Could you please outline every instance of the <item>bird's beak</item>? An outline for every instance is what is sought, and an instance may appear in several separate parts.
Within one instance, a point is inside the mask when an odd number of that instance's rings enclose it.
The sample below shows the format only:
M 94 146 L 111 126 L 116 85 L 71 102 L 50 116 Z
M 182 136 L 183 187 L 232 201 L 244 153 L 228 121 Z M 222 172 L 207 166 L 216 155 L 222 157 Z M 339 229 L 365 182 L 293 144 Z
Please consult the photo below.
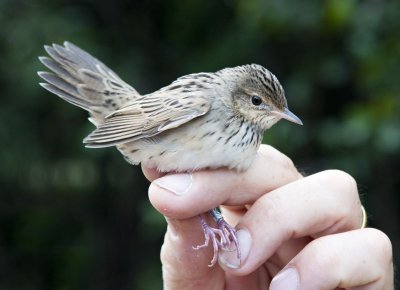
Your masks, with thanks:
M 294 114 L 286 108 L 282 111 L 271 111 L 272 114 L 280 118 L 282 118 L 299 125 L 303 125 L 302 121 Z

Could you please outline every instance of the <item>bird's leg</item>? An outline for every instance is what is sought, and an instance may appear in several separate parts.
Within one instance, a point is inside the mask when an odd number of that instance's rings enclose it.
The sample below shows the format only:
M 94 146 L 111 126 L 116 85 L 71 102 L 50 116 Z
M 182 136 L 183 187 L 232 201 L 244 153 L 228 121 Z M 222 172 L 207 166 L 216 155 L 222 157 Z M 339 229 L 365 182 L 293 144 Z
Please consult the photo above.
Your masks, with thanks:
M 200 215 L 200 223 L 203 229 L 205 240 L 204 244 L 199 245 L 197 246 L 193 246 L 193 249 L 198 250 L 202 248 L 207 247 L 211 241 L 213 248 L 213 257 L 209 265 L 207 266 L 211 267 L 214 266 L 217 261 L 218 255 L 218 249 L 222 247 L 223 243 L 220 241 L 222 240 L 224 235 L 222 231 L 222 230 L 210 227 L 207 223 L 205 218 L 204 215 Z M 217 239 L 219 235 L 220 239 Z
M 217 223 L 218 229 L 222 231 L 223 232 L 223 236 L 221 238 L 222 245 L 222 249 L 226 251 L 234 251 L 236 250 L 231 248 L 233 242 L 237 252 L 237 257 L 240 262 L 241 256 L 238 240 L 236 236 L 236 232 L 235 228 L 228 224 L 224 219 L 222 215 L 218 209 L 216 208 L 215 208 L 210 211 L 210 214 Z
M 241 256 L 238 241 L 236 235 L 236 230 L 225 221 L 222 215 L 217 208 L 213 208 L 209 213 L 217 223 L 217 228 L 213 228 L 208 225 L 205 219 L 204 215 L 200 215 L 200 222 L 204 232 L 205 238 L 204 244 L 192 248 L 196 250 L 205 247 L 207 247 L 211 241 L 213 248 L 213 258 L 208 266 L 210 267 L 214 266 L 217 261 L 218 255 L 218 251 L 221 249 L 227 251 L 232 251 L 232 242 L 236 249 L 237 253 L 237 257 L 240 262 Z

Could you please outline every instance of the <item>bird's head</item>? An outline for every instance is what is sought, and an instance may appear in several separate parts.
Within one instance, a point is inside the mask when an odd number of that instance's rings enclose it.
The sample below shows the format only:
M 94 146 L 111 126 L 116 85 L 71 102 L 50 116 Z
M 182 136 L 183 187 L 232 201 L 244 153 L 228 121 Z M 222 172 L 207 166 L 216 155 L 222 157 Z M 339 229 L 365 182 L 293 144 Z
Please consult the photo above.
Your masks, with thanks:
M 302 121 L 288 109 L 287 102 L 283 88 L 276 77 L 270 71 L 259 65 L 255 64 L 251 64 L 232 68 L 225 70 L 225 74 L 234 75 L 234 82 L 231 86 L 233 111 L 237 114 L 239 114 L 245 119 L 256 125 L 263 131 L 269 128 L 282 118 L 297 124 L 302 125 Z

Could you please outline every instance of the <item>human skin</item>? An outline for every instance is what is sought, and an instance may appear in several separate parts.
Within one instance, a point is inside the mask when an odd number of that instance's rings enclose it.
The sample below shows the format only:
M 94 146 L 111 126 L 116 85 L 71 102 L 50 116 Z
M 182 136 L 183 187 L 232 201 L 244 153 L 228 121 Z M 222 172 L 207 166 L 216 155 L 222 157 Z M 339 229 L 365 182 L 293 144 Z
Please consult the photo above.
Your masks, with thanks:
M 242 173 L 225 169 L 197 171 L 190 174 L 169 174 L 165 176 L 153 169 L 143 168 L 144 175 L 152 182 L 149 189 L 150 201 L 157 210 L 166 217 L 168 225 L 161 253 L 164 289 L 228 289 L 266 289 L 267 285 L 274 290 L 287 289 L 308 290 L 339 289 L 393 289 L 392 243 L 383 232 L 370 228 L 360 229 L 363 219 L 360 201 L 355 180 L 347 173 L 336 170 L 327 170 L 305 177 L 300 174 L 289 158 L 270 146 L 262 145 L 250 169 Z M 213 248 L 209 247 L 196 251 L 191 247 L 204 243 L 204 235 L 199 223 L 198 215 L 222 204 L 221 209 L 227 221 L 236 226 L 242 254 L 240 266 L 234 252 L 224 252 L 220 254 L 219 265 L 209 268 Z

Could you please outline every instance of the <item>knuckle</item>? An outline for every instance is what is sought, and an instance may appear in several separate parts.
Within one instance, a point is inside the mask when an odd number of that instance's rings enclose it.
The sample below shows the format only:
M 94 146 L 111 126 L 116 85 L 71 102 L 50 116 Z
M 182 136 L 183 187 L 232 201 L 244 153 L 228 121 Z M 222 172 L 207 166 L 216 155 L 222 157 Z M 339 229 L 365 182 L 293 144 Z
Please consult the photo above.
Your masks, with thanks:
M 279 151 L 275 150 L 273 155 L 271 156 L 277 165 L 284 169 L 284 170 L 289 171 L 297 172 L 297 171 L 293 162 L 290 158 Z
M 357 184 L 354 178 L 349 174 L 341 170 L 334 169 L 332 170 L 327 170 L 326 172 L 330 174 L 332 179 L 334 179 L 335 180 L 337 185 L 342 187 L 342 189 L 350 189 L 354 192 L 357 192 Z
M 337 208 L 336 214 L 338 218 L 342 218 L 346 222 L 346 226 L 350 229 L 359 228 L 361 225 L 360 216 L 361 218 L 361 204 L 358 192 L 357 184 L 354 178 L 349 174 L 343 171 L 334 169 L 332 170 L 327 170 L 323 172 L 323 178 L 322 183 L 320 179 L 320 185 L 324 188 L 330 187 L 330 189 L 324 192 L 330 193 L 335 202 L 340 202 L 340 207 Z
M 388 236 L 383 232 L 377 229 L 373 228 L 367 228 L 363 230 L 369 234 L 371 243 L 373 243 L 373 248 L 375 248 L 378 252 L 379 250 L 379 256 L 386 262 L 390 262 L 391 264 L 393 257 L 393 253 L 392 244 Z
M 259 153 L 267 159 L 267 163 L 272 164 L 275 166 L 273 167 L 281 168 L 283 172 L 290 173 L 291 173 L 296 177 L 300 176 L 293 162 L 290 158 L 273 147 L 269 145 L 263 144 L 260 146 Z
M 335 194 L 339 193 L 343 193 L 348 199 L 350 198 L 353 202 L 357 202 L 358 205 L 360 203 L 359 198 L 357 184 L 356 180 L 349 174 L 343 171 L 334 169 L 332 170 L 328 170 L 324 171 L 325 176 L 330 179 L 328 180 L 329 184 L 334 185 L 332 186 L 336 187 Z
M 279 199 L 276 195 L 270 194 L 268 194 L 256 201 L 256 204 L 262 208 L 262 213 L 263 211 L 265 215 L 271 216 L 271 218 L 280 215 L 280 204 Z
M 281 166 L 285 169 L 292 171 L 296 171 L 297 172 L 296 168 L 293 162 L 290 158 L 285 155 L 281 153 L 280 154 L 280 160 Z
M 266 144 L 261 144 L 259 148 L 259 152 L 263 154 L 268 155 L 275 153 L 277 151 L 279 151 L 270 145 Z

